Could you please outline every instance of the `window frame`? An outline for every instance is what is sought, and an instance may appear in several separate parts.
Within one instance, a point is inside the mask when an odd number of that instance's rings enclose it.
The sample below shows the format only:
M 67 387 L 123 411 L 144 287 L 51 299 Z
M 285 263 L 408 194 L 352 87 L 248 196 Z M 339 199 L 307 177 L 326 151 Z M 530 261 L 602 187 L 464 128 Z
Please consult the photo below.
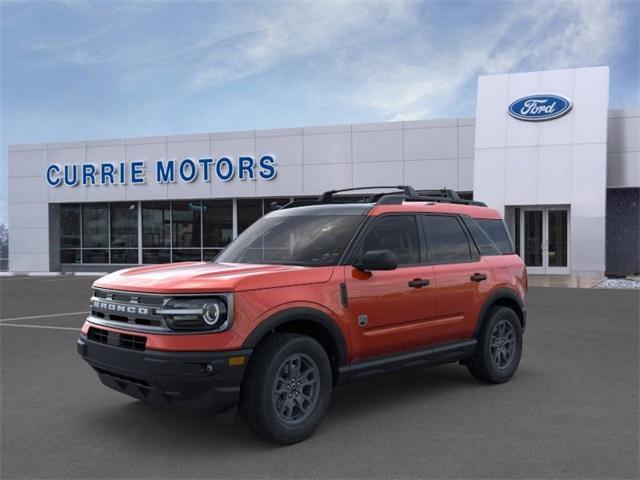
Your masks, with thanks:
M 421 229 L 423 233 L 426 252 L 426 265 L 439 265 L 475 263 L 479 262 L 482 259 L 478 248 L 465 222 L 460 214 L 437 213 L 425 212 L 417 215 L 420 217 Z M 454 218 L 457 222 L 466 238 L 469 249 L 470 256 L 469 260 L 463 261 L 447 261 L 437 262 L 431 261 L 431 251 L 430 242 L 426 220 L 427 217 L 447 217 Z

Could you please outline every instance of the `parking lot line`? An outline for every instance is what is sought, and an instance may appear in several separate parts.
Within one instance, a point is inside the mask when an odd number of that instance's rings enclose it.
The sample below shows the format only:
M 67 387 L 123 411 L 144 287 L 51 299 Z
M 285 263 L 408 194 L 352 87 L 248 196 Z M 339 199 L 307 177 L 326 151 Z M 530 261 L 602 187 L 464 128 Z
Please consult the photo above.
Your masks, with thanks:
M 0 326 L 5 327 L 14 327 L 33 328 L 48 329 L 63 330 L 80 331 L 80 328 L 64 327 L 49 326 L 37 325 L 13 324 L 7 323 L 0 323 Z
M 73 315 L 86 314 L 89 312 L 85 311 L 81 311 L 79 312 L 73 312 L 54 314 L 42 315 L 34 316 L 14 317 L 12 318 L 0 319 L 0 323 L 5 322 L 17 321 L 26 320 L 39 319 L 53 317 L 69 316 Z

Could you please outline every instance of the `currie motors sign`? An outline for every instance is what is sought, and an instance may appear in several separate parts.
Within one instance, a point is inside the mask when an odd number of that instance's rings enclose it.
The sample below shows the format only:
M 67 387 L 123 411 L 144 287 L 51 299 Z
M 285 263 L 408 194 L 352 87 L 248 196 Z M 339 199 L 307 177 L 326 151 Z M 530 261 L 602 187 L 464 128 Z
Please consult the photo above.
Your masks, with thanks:
M 214 179 L 221 182 L 227 182 L 236 178 L 240 180 L 262 180 L 269 181 L 275 178 L 277 173 L 274 155 L 264 155 L 257 160 L 250 156 L 241 156 L 236 160 L 229 157 L 193 159 L 187 158 L 180 161 L 174 160 L 158 160 L 149 166 L 145 161 L 137 161 L 113 163 L 109 162 L 69 164 L 64 165 L 56 164 L 48 164 L 46 171 L 46 180 L 49 186 L 54 187 L 66 186 L 73 187 L 79 185 L 87 186 L 98 185 L 141 185 L 147 183 L 147 177 L 160 184 L 181 182 L 190 183 L 197 181 L 209 182 Z
M 559 95 L 551 94 L 537 94 L 520 98 L 511 103 L 508 108 L 509 114 L 514 118 L 525 121 L 543 121 L 558 118 L 564 115 L 570 111 L 572 107 L 571 101 L 567 98 Z

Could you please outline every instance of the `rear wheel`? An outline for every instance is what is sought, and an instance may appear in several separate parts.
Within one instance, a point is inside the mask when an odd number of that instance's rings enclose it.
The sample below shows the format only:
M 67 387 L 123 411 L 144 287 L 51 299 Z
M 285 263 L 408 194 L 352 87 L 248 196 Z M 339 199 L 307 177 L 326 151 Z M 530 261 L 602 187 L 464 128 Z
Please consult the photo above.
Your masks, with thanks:
M 256 348 L 243 380 L 240 402 L 240 412 L 247 425 L 259 436 L 279 443 L 290 444 L 304 440 L 313 433 L 326 413 L 330 399 L 332 380 L 331 366 L 327 354 L 319 343 L 307 336 L 289 333 L 281 333 L 269 337 Z
M 518 315 L 511 309 L 507 307 L 492 307 L 487 313 L 486 318 L 481 327 L 478 337 L 478 344 L 475 356 L 468 368 L 472 376 L 489 383 L 502 383 L 508 381 L 514 374 L 518 367 L 522 352 L 522 330 Z

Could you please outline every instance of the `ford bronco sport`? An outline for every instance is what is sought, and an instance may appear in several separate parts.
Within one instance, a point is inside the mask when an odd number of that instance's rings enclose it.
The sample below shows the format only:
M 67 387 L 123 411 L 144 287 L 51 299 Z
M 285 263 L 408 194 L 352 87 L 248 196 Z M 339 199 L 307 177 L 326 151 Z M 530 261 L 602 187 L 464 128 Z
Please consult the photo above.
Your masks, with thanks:
M 348 190 L 326 192 L 317 201 L 293 202 L 263 217 L 232 242 L 213 262 L 193 262 L 136 267 L 112 273 L 94 282 L 89 314 L 76 345 L 79 353 L 93 367 L 104 385 L 147 402 L 205 408 L 232 419 L 236 404 L 247 424 L 258 436 L 286 444 L 299 442 L 313 433 L 328 409 L 332 386 L 416 365 L 431 366 L 459 361 L 480 381 L 500 384 L 512 378 L 520 361 L 526 317 L 524 299 L 527 286 L 526 268 L 516 254 L 499 213 L 481 203 L 462 199 L 454 191 L 418 191 L 402 185 L 388 191 L 357 199 L 345 195 Z

